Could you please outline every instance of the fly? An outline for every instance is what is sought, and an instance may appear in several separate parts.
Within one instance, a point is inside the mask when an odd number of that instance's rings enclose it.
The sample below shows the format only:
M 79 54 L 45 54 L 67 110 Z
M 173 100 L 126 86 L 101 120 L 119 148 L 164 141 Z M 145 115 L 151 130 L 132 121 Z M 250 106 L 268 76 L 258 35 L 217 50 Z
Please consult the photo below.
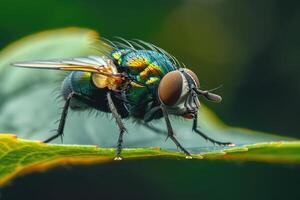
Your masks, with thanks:
M 213 139 L 200 131 L 197 125 L 198 115 L 198 111 L 201 105 L 197 96 L 202 96 L 211 101 L 215 102 L 219 102 L 223 99 L 210 91 L 204 91 L 200 89 L 200 83 L 198 77 L 193 71 L 181 66 L 175 58 L 162 49 L 151 44 L 141 41 L 129 41 L 122 39 L 123 43 L 117 42 L 106 41 L 102 43 L 112 49 L 109 53 L 101 53 L 100 55 L 58 60 L 53 60 L 20 62 L 12 63 L 16 67 L 47 69 L 69 71 L 71 72 L 64 78 L 61 87 L 61 94 L 65 101 L 57 132 L 57 133 L 43 142 L 47 143 L 63 135 L 65 123 L 69 109 L 76 110 L 83 110 L 92 108 L 102 112 L 111 113 L 115 120 L 120 131 L 118 140 L 115 160 L 122 160 L 121 156 L 123 141 L 123 137 L 126 129 L 122 121 L 125 118 L 134 118 L 146 121 L 146 123 L 156 119 L 165 118 L 168 136 L 176 145 L 179 149 L 185 153 L 187 158 L 192 158 L 190 153 L 178 142 L 174 135 L 169 115 L 174 115 L 193 120 L 193 125 L 192 130 L 207 140 L 215 144 L 229 146 L 235 145 L 228 142 L 221 142 Z

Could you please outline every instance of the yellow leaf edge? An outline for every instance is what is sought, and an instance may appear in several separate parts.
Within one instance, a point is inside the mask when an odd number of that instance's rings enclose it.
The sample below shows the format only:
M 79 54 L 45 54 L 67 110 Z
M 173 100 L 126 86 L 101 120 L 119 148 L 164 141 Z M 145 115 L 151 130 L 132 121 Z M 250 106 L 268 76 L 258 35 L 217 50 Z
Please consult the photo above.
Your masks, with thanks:
M 115 149 L 113 148 L 100 148 L 96 146 L 88 145 L 69 145 L 47 144 L 40 141 L 36 141 L 21 139 L 17 138 L 17 136 L 13 134 L 0 134 L 0 145 L 1 149 L 10 149 L 10 151 L 15 151 L 15 153 L 23 148 L 16 147 L 21 144 L 26 147 L 27 146 L 39 147 L 38 152 L 42 147 L 42 149 L 51 151 L 51 149 L 55 148 L 75 150 L 80 148 L 80 152 L 78 154 L 74 154 L 70 153 L 69 155 L 51 157 L 47 160 L 43 160 L 39 162 L 33 162 L 26 165 L 17 166 L 18 163 L 14 164 L 16 165 L 13 171 L 9 173 L 5 174 L 1 174 L 1 169 L 8 167 L 12 167 L 12 165 L 6 166 L 3 162 L 8 153 L 0 152 L 0 187 L 5 185 L 18 176 L 36 171 L 44 171 L 57 166 L 66 165 L 86 165 L 102 163 L 114 161 Z M 123 149 L 122 155 L 126 160 L 133 159 L 145 159 L 154 157 L 158 157 L 178 159 L 184 159 L 185 155 L 181 153 L 177 152 L 169 151 L 163 151 L 159 148 L 132 148 L 128 149 Z M 196 155 L 195 158 L 201 159 L 202 157 L 200 155 Z M 13 148 L 8 146 L 7 143 L 12 144 Z
M 21 147 L 30 147 L 37 148 L 37 153 L 41 153 L 41 150 L 49 151 L 58 149 L 65 150 L 68 154 L 55 156 L 40 161 L 18 166 L 8 165 L 3 164 L 6 154 L 5 152 L 0 154 L 0 187 L 5 185 L 18 176 L 36 171 L 44 171 L 57 166 L 74 165 L 85 165 L 114 162 L 115 149 L 111 148 L 100 148 L 96 146 L 82 145 L 67 145 L 47 144 L 37 141 L 26 140 L 17 138 L 16 135 L 10 134 L 0 134 L 0 146 L 7 148 L 12 148 L 8 144 L 12 145 L 15 153 L 20 150 L 19 145 L 24 145 Z M 300 141 L 282 141 L 278 142 L 260 143 L 235 147 L 227 148 L 223 150 L 192 155 L 194 160 L 198 160 L 202 159 L 207 160 L 222 160 L 245 161 L 254 161 L 283 164 L 300 164 Z M 129 149 L 124 149 L 122 154 L 125 160 L 158 158 L 184 160 L 182 159 L 186 159 L 184 154 L 179 152 L 162 150 L 159 148 L 131 148 Z M 293 152 L 293 155 L 283 153 L 282 155 L 276 157 L 276 153 L 280 152 L 280 150 L 289 150 Z M 13 171 L 5 174 L 1 173 L 1 169 L 5 169 L 7 167 L 12 167 Z M 267 150 L 269 153 L 261 153 Z M 71 153 L 75 150 L 75 154 Z

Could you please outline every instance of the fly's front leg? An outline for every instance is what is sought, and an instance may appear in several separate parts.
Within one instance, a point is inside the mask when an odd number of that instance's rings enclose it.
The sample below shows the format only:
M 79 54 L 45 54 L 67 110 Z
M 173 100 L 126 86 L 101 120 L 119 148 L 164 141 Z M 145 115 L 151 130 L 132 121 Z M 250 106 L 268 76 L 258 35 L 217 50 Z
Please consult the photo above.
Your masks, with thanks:
M 214 144 L 225 146 L 235 146 L 235 144 L 228 142 L 221 142 L 213 139 L 209 137 L 205 134 L 201 132 L 198 128 L 198 117 L 196 113 L 193 123 L 193 131 L 194 131 L 199 135 L 205 139 L 213 143 Z
M 161 107 L 163 114 L 164 117 L 166 122 L 168 133 L 168 137 L 172 139 L 172 140 L 180 150 L 181 150 L 186 154 L 186 158 L 188 159 L 192 159 L 192 157 L 190 153 L 181 145 L 175 137 L 174 134 L 173 128 L 172 128 L 170 120 L 167 112 L 164 106 L 162 104 Z
M 120 130 L 117 146 L 117 150 L 115 160 L 122 160 L 121 153 L 122 150 L 123 136 L 126 131 L 126 129 L 118 112 L 116 108 L 112 99 L 111 94 L 109 91 L 107 94 L 107 98 L 110 110 L 111 111 L 113 116 L 115 119 L 118 126 Z

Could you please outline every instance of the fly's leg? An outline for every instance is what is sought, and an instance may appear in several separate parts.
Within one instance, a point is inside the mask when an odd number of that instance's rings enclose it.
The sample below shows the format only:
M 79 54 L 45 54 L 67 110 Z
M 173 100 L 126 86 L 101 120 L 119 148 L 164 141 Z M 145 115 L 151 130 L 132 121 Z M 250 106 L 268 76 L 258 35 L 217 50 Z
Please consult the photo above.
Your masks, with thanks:
M 193 158 L 192 157 L 190 153 L 181 145 L 175 137 L 174 134 L 173 128 L 172 128 L 170 120 L 167 112 L 163 105 L 161 107 L 163 114 L 164 117 L 166 122 L 168 133 L 168 137 L 172 139 L 172 140 L 180 150 L 184 152 L 186 154 L 186 158 L 189 159 Z
M 66 118 L 68 113 L 70 102 L 73 97 L 75 93 L 70 93 L 65 102 L 61 116 L 59 123 L 58 129 L 57 130 L 57 134 L 56 134 L 53 136 L 49 138 L 44 141 L 46 143 L 48 143 L 60 136 L 63 137 L 63 133 L 65 125 Z
M 72 98 L 74 98 L 78 99 L 78 100 L 88 104 L 92 104 L 96 105 L 96 102 L 92 99 L 90 99 L 90 98 L 74 92 L 71 92 L 68 96 L 65 102 L 59 123 L 58 129 L 57 130 L 57 134 L 56 134 L 43 142 L 48 143 L 60 136 L 63 137 L 63 133 L 67 116 L 70 104 Z
M 107 94 L 107 98 L 110 110 L 111 111 L 113 116 L 115 119 L 118 126 L 120 130 L 117 146 L 117 150 L 115 160 L 122 160 L 121 154 L 122 150 L 123 136 L 126 131 L 126 129 L 118 112 L 116 108 L 112 99 L 111 94 L 109 91 Z
M 209 137 L 205 134 L 201 132 L 198 128 L 198 117 L 196 113 L 193 123 L 193 131 L 194 131 L 199 135 L 205 139 L 213 143 L 214 144 L 220 145 L 223 146 L 235 146 L 235 144 L 228 142 L 221 142 L 213 139 Z

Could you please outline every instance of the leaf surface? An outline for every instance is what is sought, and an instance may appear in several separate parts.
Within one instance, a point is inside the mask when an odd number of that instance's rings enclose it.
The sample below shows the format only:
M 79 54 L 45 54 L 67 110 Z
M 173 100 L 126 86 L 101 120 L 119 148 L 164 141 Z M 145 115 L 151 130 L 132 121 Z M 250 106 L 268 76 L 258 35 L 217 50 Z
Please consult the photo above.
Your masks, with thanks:
M 66 145 L 59 145 L 45 144 L 41 142 L 17 139 L 15 135 L 9 134 L 2 134 L 0 137 L 0 186 L 3 185 L 15 177 L 22 174 L 34 171 L 42 171 L 55 166 L 75 164 L 93 164 L 107 162 L 117 162 L 119 161 L 114 161 L 115 149 L 111 148 L 101 148 L 94 146 Z M 255 161 L 275 163 L 279 163 L 300 164 L 300 141 L 296 141 L 292 142 L 276 142 L 247 145 L 219 150 L 210 149 L 210 152 L 193 154 L 193 159 L 199 159 L 199 162 L 205 162 L 203 160 L 221 160 L 244 161 Z M 185 159 L 185 155 L 176 151 L 168 151 L 157 148 L 132 148 L 128 149 L 124 149 L 122 156 L 126 159 L 148 159 L 152 158 L 171 159 Z

